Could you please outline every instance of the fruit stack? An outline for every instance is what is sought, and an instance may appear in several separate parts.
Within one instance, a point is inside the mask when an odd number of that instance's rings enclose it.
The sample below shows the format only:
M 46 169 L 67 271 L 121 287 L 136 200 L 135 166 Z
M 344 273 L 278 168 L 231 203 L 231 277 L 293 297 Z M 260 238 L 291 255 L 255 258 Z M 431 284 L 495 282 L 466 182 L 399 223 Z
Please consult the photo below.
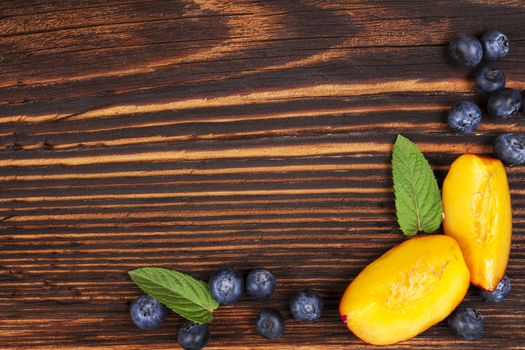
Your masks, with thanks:
M 396 208 L 401 228 L 407 236 L 428 228 L 429 212 L 443 214 L 443 229 L 445 234 L 419 235 L 396 246 L 366 267 L 347 288 L 342 298 L 339 311 L 345 325 L 357 336 L 364 341 L 375 345 L 388 345 L 412 338 L 444 319 L 448 317 L 448 323 L 453 332 L 468 340 L 475 340 L 482 336 L 484 320 L 482 316 L 472 308 L 460 306 L 471 284 L 479 288 L 481 297 L 489 302 L 502 302 L 511 290 L 510 279 L 505 274 L 509 257 L 512 232 L 512 213 L 510 193 L 504 166 L 500 160 L 471 154 L 463 154 L 453 162 L 443 184 L 442 200 L 429 201 L 429 192 L 424 190 L 432 182 L 425 177 L 414 175 L 414 183 L 426 183 L 413 191 L 418 203 L 429 202 L 429 205 L 412 206 L 400 217 L 406 198 L 398 203 L 401 193 L 396 188 L 396 145 L 403 139 L 398 137 L 394 150 L 393 162 L 394 186 L 396 193 Z M 408 215 L 413 215 L 419 226 L 414 232 L 409 231 L 401 222 Z M 421 163 L 424 159 L 414 152 L 409 152 L 406 159 L 416 159 L 415 163 Z M 438 230 L 440 220 L 430 231 Z

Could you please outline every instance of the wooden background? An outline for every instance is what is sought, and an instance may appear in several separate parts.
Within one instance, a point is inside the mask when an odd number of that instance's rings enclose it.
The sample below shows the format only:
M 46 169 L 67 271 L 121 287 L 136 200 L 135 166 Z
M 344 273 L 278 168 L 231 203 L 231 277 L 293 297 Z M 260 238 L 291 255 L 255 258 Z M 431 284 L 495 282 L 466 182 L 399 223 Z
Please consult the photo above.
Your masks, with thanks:
M 0 9 L 0 349 L 174 349 L 181 319 L 173 315 L 161 330 L 143 333 L 133 326 L 128 313 L 129 303 L 140 293 L 125 272 L 144 265 L 177 268 L 204 279 L 216 268 L 228 264 L 245 271 L 255 267 L 271 268 L 278 278 L 278 290 L 267 303 L 244 298 L 236 304 L 217 310 L 209 349 L 241 348 L 320 349 L 365 348 L 364 344 L 346 330 L 337 316 L 337 303 L 348 282 L 369 262 L 403 239 L 395 221 L 390 173 L 390 148 L 398 132 L 418 143 L 434 167 L 441 183 L 450 162 L 464 151 L 490 155 L 492 138 L 501 131 L 525 131 L 523 118 L 497 122 L 485 119 L 477 135 L 463 136 L 452 133 L 446 126 L 446 111 L 457 100 L 477 101 L 469 71 L 452 66 L 446 56 L 446 43 L 458 33 L 478 34 L 489 28 L 499 28 L 511 37 L 511 55 L 496 65 L 505 69 L 509 86 L 525 89 L 525 3 L 521 1 L 275 1 L 179 0 L 175 1 L 103 0 L 3 0 Z M 473 289 L 464 304 L 477 308 L 486 319 L 484 338 L 476 342 L 461 341 L 442 323 L 397 348 L 525 348 L 525 171 L 524 167 L 508 169 L 514 205 L 514 235 L 509 271 L 514 291 L 503 304 L 484 304 Z M 303 325 L 291 319 L 286 299 L 306 285 L 316 289 L 326 298 L 326 310 L 319 324 Z M 255 314 L 265 304 L 282 310 L 286 317 L 286 335 L 273 343 L 256 335 L 252 324 Z

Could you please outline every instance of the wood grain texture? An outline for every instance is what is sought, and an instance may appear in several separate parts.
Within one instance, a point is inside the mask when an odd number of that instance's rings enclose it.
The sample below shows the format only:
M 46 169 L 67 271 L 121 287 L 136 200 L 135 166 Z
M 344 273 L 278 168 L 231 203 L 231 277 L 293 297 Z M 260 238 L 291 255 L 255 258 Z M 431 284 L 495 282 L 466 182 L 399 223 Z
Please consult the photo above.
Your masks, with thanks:
M 399 132 L 421 145 L 441 182 L 452 160 L 464 151 L 490 155 L 492 138 L 501 131 L 525 131 L 523 117 L 499 122 L 486 118 L 478 133 L 468 136 L 455 135 L 446 126 L 446 110 L 459 99 L 481 102 L 473 90 L 471 72 L 452 66 L 446 58 L 446 43 L 457 33 L 480 33 L 489 28 L 499 28 L 511 37 L 511 55 L 496 65 L 505 69 L 509 86 L 525 89 L 525 4 L 521 1 L 345 1 L 99 0 L 85 1 L 5 0 L 0 3 L 0 309 L 0 349 L 173 349 L 181 320 L 173 315 L 160 331 L 138 332 L 128 316 L 129 303 L 140 293 L 125 272 L 140 266 L 174 267 L 204 279 L 219 266 L 232 265 L 245 272 L 254 267 L 270 267 L 278 277 L 278 290 L 267 303 L 244 298 L 236 304 L 218 309 L 209 349 L 319 349 L 368 348 L 344 328 L 337 314 L 337 303 L 346 285 L 366 264 L 403 239 L 396 225 L 390 175 L 390 147 Z M 485 315 L 485 336 L 478 342 L 465 342 L 453 336 L 444 323 L 394 348 L 525 349 L 525 168 L 508 169 L 514 209 L 514 236 L 508 273 L 513 283 L 513 292 L 503 304 L 484 304 L 473 289 L 464 302 Z M 319 324 L 301 325 L 290 318 L 286 300 L 305 285 L 317 289 L 326 299 L 326 311 Z M 271 343 L 257 336 L 252 325 L 257 310 L 265 304 L 282 310 L 287 320 L 285 336 Z

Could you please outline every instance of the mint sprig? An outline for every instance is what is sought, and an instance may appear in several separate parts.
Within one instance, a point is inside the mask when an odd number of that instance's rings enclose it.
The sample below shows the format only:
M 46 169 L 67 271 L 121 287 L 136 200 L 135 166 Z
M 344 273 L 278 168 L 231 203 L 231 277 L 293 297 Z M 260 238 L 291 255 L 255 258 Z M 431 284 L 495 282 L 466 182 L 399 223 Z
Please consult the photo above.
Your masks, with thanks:
M 392 169 L 395 197 L 396 212 L 397 218 L 400 228 L 405 235 L 412 236 L 421 231 L 428 233 L 436 231 L 440 226 L 442 219 L 442 206 L 441 197 L 438 185 L 433 172 L 428 162 L 417 146 L 404 136 L 399 134 L 393 147 L 392 162 Z
M 177 271 L 161 268 L 148 267 L 141 268 L 128 272 L 132 280 L 147 294 L 153 297 L 173 311 L 188 320 L 198 323 L 210 323 L 213 319 L 213 311 L 219 307 L 218 303 L 212 296 L 207 284 L 188 275 Z

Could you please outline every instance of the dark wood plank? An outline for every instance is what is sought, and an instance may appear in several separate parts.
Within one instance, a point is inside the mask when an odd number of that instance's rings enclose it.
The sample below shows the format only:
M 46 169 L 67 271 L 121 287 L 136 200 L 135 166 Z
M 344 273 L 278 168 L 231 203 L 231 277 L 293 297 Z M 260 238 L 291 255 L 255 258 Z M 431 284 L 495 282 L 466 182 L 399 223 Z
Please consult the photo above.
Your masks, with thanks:
M 0 2 L 0 226 L 0 348 L 109 349 L 174 348 L 180 319 L 173 315 L 159 332 L 138 332 L 127 315 L 130 302 L 140 293 L 125 273 L 139 266 L 160 266 L 180 269 L 204 279 L 217 267 L 230 264 L 245 272 L 260 265 L 274 270 L 279 280 L 277 291 L 265 304 L 245 297 L 237 304 L 217 310 L 209 348 L 335 349 L 368 347 L 344 329 L 337 314 L 337 303 L 346 285 L 366 264 L 403 239 L 395 221 L 389 162 L 392 142 L 400 131 L 418 143 L 428 156 L 441 182 L 452 160 L 465 151 L 490 155 L 492 138 L 501 131 L 525 131 L 524 115 L 500 123 L 486 118 L 478 133 L 467 137 L 451 133 L 446 124 L 446 111 L 455 100 L 466 99 L 483 103 L 474 92 L 470 72 L 450 65 L 446 56 L 446 43 L 457 33 L 478 33 L 497 27 L 511 37 L 511 55 L 497 65 L 505 69 L 509 86 L 525 89 L 524 3 L 520 1 L 229 1 L 195 0 L 25 1 L 9 0 Z M 484 338 L 474 343 L 455 338 L 443 323 L 394 348 L 523 348 L 525 341 L 525 168 L 508 169 L 514 205 L 514 236 L 508 273 L 513 283 L 513 294 L 502 304 L 484 304 L 473 288 L 464 303 L 478 309 L 486 318 Z M 286 307 L 289 296 L 306 285 L 315 288 L 325 297 L 327 309 L 320 323 L 306 326 L 292 320 Z M 287 316 L 286 335 L 273 343 L 256 336 L 251 322 L 262 304 L 278 307 Z

